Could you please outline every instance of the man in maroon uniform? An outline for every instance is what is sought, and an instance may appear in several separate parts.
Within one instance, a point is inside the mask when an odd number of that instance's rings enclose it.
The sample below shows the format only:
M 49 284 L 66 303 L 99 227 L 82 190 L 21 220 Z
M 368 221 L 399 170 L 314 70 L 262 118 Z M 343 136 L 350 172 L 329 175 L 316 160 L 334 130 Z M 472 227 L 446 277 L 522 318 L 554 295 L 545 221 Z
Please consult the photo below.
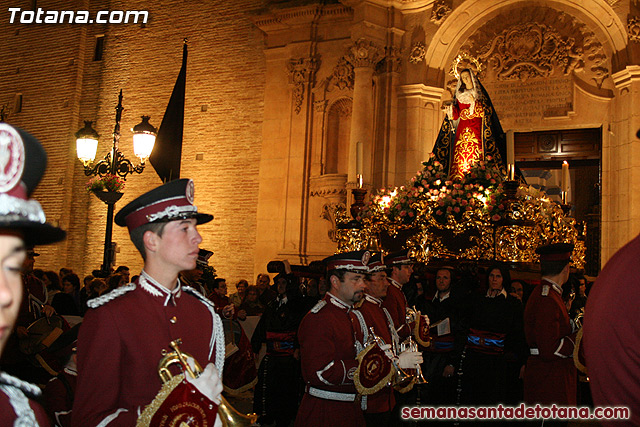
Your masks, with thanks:
M 330 288 L 323 300 L 319 301 L 302 320 L 298 334 L 300 349 L 302 375 L 306 385 L 305 393 L 295 421 L 297 427 L 331 426 L 336 427 L 356 427 L 365 425 L 361 404 L 356 394 L 353 378 L 358 363 L 356 359 L 357 353 L 361 348 L 356 349 L 356 335 L 359 329 L 358 322 L 352 312 L 352 305 L 363 298 L 364 286 L 364 277 L 370 257 L 368 250 L 335 255 L 325 259 L 328 271 L 327 276 Z
M 536 251 L 540 256 L 540 262 L 542 281 L 534 290 L 527 303 L 524 315 L 524 324 L 526 340 L 530 350 L 530 356 L 527 362 L 524 377 L 524 401 L 529 404 L 538 404 L 576 405 L 576 370 L 572 357 L 574 349 L 575 335 L 562 295 L 562 286 L 568 279 L 573 248 L 571 244 L 562 243 L 539 247 Z
M 390 285 L 385 272 L 385 266 L 379 253 L 372 257 L 369 267 L 369 272 L 365 278 L 365 297 L 356 307 L 361 312 L 366 323 L 386 344 L 391 345 L 396 334 L 392 320 L 387 310 L 381 306 Z M 379 391 L 367 397 L 367 407 L 365 411 L 365 418 L 367 426 L 385 426 L 389 425 L 392 411 L 395 406 L 395 400 L 392 386 L 386 386 Z M 420 356 L 415 355 L 415 363 L 421 363 Z M 402 368 L 415 368 L 415 364 L 402 366 Z
M 173 389 L 167 401 L 177 395 L 190 396 L 189 404 L 199 405 L 198 413 L 189 413 L 190 418 L 204 413 L 202 422 L 212 425 L 216 417 L 218 403 L 222 387 L 218 373 L 223 371 L 225 348 L 221 320 L 214 310 L 213 304 L 191 287 L 183 286 L 178 278 L 179 272 L 194 269 L 202 239 L 195 226 L 211 221 L 212 215 L 199 213 L 193 204 L 194 188 L 190 179 L 180 179 L 163 185 L 137 198 L 122 209 L 115 217 L 116 224 L 127 227 L 133 242 L 146 262 L 137 282 L 119 288 L 88 302 L 89 308 L 79 335 L 77 348 L 78 370 L 77 390 L 73 408 L 72 423 L 76 426 L 134 425 L 147 406 L 165 408 L 156 398 L 162 386 L 158 373 L 158 362 L 166 352 L 171 352 L 170 342 L 181 339 L 180 350 L 188 353 L 206 369 L 196 380 L 188 377 Z
M 23 131 L 4 123 L 0 123 L 0 155 L 2 162 L 0 169 L 0 339 L 0 356 L 5 349 L 9 338 L 13 331 L 23 300 L 23 283 L 21 272 L 27 256 L 26 245 L 54 243 L 65 238 L 65 232 L 46 223 L 45 215 L 39 203 L 28 198 L 44 173 L 46 164 L 46 155 L 40 144 L 34 137 Z M 49 422 L 43 408 L 31 399 L 40 395 L 40 389 L 36 386 L 25 382 L 0 371 L 0 426 L 48 426 Z
M 408 250 L 406 249 L 401 251 L 389 254 L 385 259 L 386 264 L 390 270 L 390 275 L 388 279 L 391 285 L 388 289 L 387 295 L 382 305 L 388 311 L 392 318 L 396 329 L 400 338 L 407 338 L 411 332 L 411 326 L 407 323 L 406 318 L 407 300 L 402 290 L 403 285 L 409 282 L 413 269 L 413 262 L 408 255 Z

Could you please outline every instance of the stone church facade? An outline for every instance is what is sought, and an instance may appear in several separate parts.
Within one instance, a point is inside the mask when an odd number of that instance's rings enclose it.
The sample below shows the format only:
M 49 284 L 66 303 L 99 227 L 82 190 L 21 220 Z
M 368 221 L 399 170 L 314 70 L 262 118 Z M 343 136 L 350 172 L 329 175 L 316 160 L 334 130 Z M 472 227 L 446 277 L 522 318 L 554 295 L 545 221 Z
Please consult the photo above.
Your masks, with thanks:
M 636 132 L 640 127 L 638 108 L 640 101 L 640 9 L 634 1 L 596 0 L 519 1 L 515 0 L 402 0 L 282 1 L 248 0 L 239 4 L 200 1 L 145 3 L 137 1 L 101 2 L 79 1 L 74 9 L 148 10 L 151 18 L 147 24 L 75 25 L 6 24 L 0 31 L 1 70 L 0 101 L 9 113 L 7 121 L 31 131 L 42 140 L 50 155 L 50 166 L 35 196 L 41 200 L 48 217 L 70 232 L 67 242 L 42 250 L 41 266 L 54 269 L 67 264 L 83 274 L 100 266 L 107 207 L 83 189 L 87 179 L 75 154 L 73 135 L 85 120 L 94 120 L 101 137 L 98 158 L 108 151 L 118 89 L 124 91 L 123 129 L 128 130 L 146 113 L 158 127 L 179 69 L 182 39 L 189 38 L 182 176 L 195 179 L 197 206 L 217 217 L 202 229 L 203 247 L 214 251 L 212 262 L 221 276 L 233 281 L 244 278 L 250 281 L 273 259 L 287 259 L 293 264 L 305 264 L 333 253 L 334 206 L 351 203 L 350 189 L 356 185 L 356 143 L 363 143 L 363 182 L 368 191 L 406 184 L 431 151 L 444 116 L 440 105 L 449 98 L 456 81 L 452 69 L 456 57 L 481 66 L 480 78 L 489 93 L 504 129 L 516 131 L 516 161 L 541 169 L 561 160 L 595 167 L 596 198 L 585 204 L 598 205 L 598 238 L 602 263 L 640 231 L 640 153 Z M 143 174 L 128 177 L 122 205 L 160 182 L 149 164 Z M 124 230 L 113 230 L 119 250 L 116 263 L 138 268 L 142 265 Z M 42 1 L 38 8 L 65 10 L 63 2 Z M 133 160 L 130 139 L 122 137 L 121 150 Z M 101 59 L 96 59 L 96 43 L 101 37 L 105 47 Z M 590 139 L 573 136 L 590 129 Z M 574 181 L 584 181 L 576 168 Z

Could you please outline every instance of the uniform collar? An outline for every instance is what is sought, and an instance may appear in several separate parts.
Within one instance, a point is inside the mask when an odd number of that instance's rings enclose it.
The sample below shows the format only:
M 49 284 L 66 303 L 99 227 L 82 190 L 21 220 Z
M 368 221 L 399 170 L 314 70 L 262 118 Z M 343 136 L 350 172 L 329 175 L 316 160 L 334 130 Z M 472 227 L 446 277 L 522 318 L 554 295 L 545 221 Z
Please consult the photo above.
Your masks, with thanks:
M 400 290 L 402 290 L 402 284 L 401 284 L 390 277 L 388 277 L 390 284 L 394 286 Z
M 561 286 L 554 281 L 548 278 L 544 277 L 541 279 L 550 283 L 552 288 L 559 294 L 562 295 L 562 290 Z
M 440 303 L 441 302 L 445 300 L 450 297 L 450 288 L 441 298 L 439 290 L 438 292 L 437 292 L 432 300 L 434 303 L 437 299 Z
M 277 296 L 275 301 L 277 302 L 278 306 L 278 308 L 283 305 L 287 304 L 288 300 L 288 298 L 286 294 L 282 294 L 284 295 L 279 295 Z
M 338 298 L 333 295 L 329 292 L 325 293 L 328 297 L 330 302 L 337 307 L 342 309 L 347 310 L 351 309 L 352 307 Z
M 496 295 L 494 296 L 496 297 L 492 297 L 488 294 L 490 293 L 490 289 L 488 290 L 487 291 L 486 297 L 490 298 L 494 298 L 502 295 L 503 296 L 506 298 L 507 298 L 507 294 L 505 289 L 503 287 L 501 291 L 501 292 Z
M 381 306 L 382 302 L 382 300 L 374 297 L 368 294 L 365 294 L 365 299 L 370 302 L 377 305 L 377 306 Z
M 164 306 L 167 306 L 171 302 L 175 307 L 176 303 L 176 299 L 181 296 L 181 283 L 178 278 L 176 287 L 172 290 L 170 290 L 160 284 L 147 273 L 143 270 L 139 278 L 139 284 L 142 289 L 154 296 L 164 298 Z

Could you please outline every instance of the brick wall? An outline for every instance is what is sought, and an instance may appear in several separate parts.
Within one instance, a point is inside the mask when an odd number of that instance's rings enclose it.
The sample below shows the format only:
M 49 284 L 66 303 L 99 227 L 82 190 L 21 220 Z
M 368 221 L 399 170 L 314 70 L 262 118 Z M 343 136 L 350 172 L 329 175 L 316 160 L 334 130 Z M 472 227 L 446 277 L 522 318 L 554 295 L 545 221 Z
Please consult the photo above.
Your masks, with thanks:
M 125 109 L 122 119 L 121 152 L 134 161 L 130 129 L 139 122 L 142 114 L 151 115 L 151 124 L 159 126 L 180 68 L 183 37 L 189 37 L 189 49 L 182 162 L 182 176 L 194 179 L 196 186 L 196 203 L 201 211 L 214 214 L 215 220 L 202 227 L 203 247 L 215 252 L 210 262 L 231 284 L 242 278 L 254 282 L 253 263 L 255 240 L 259 159 L 261 151 L 265 74 L 262 34 L 248 18 L 265 4 L 264 0 L 237 2 L 165 1 L 160 4 L 139 1 L 79 2 L 72 8 L 67 2 L 40 0 L 37 6 L 47 10 L 79 9 L 148 10 L 152 19 L 146 24 L 94 25 L 62 25 L 8 24 L 8 12 L 2 11 L 0 34 L 0 76 L 0 104 L 11 104 L 15 93 L 23 93 L 24 104 L 22 112 L 9 117 L 8 122 L 24 127 L 41 139 L 50 157 L 48 170 L 35 195 L 41 202 L 50 221 L 57 221 L 70 233 L 67 242 L 53 247 L 41 248 L 37 266 L 48 269 L 70 266 L 82 275 L 101 265 L 107 206 L 84 191 L 85 178 L 80 161 L 76 160 L 73 133 L 81 127 L 83 120 L 95 120 L 94 127 L 101 136 L 97 157 L 102 158 L 110 148 L 118 90 L 123 88 Z M 124 196 L 116 206 L 116 211 L 138 195 L 161 183 L 149 164 L 143 174 L 128 177 Z M 116 264 L 128 264 L 134 271 L 139 270 L 142 263 L 125 230 L 114 227 L 113 239 L 119 246 Z M 103 34 L 105 38 L 103 61 L 93 61 L 95 37 Z M 29 2 L 18 2 L 15 7 L 29 8 Z

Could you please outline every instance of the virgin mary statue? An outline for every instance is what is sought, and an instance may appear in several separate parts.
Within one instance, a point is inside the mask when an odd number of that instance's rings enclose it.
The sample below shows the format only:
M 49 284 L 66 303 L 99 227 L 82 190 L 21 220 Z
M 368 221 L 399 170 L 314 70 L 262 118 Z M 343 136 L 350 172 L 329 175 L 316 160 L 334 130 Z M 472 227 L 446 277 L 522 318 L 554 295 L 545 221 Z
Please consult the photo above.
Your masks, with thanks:
M 443 122 L 434 147 L 433 152 L 437 160 L 448 170 L 450 179 L 461 180 L 468 173 L 473 164 L 481 160 L 489 160 L 499 167 L 504 177 L 507 178 L 506 155 L 506 143 L 505 136 L 489 96 L 484 88 L 470 69 L 464 69 L 460 74 L 452 102 L 446 106 L 446 116 Z

